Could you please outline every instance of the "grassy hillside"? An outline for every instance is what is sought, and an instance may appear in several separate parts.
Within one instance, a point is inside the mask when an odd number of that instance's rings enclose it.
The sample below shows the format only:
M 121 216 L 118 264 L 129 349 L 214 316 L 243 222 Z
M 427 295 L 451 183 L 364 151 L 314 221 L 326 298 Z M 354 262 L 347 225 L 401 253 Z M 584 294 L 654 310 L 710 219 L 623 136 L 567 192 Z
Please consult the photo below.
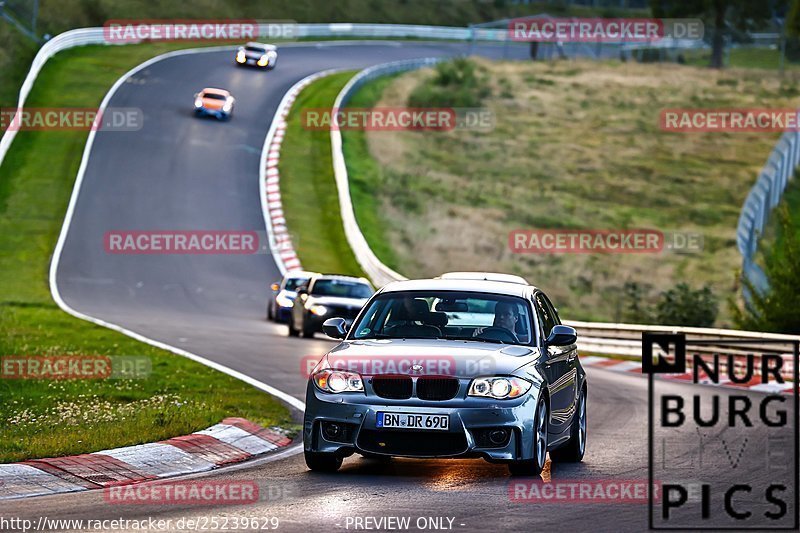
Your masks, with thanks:
M 348 162 L 352 178 L 372 195 L 370 201 L 357 203 L 359 220 L 381 219 L 366 235 L 378 253 L 388 246 L 394 253 L 383 256 L 389 265 L 409 276 L 426 276 L 464 268 L 517 272 L 548 291 L 567 318 L 609 321 L 648 321 L 648 317 L 638 313 L 625 284 L 638 284 L 638 297 L 653 305 L 660 293 L 683 281 L 696 288 L 708 283 L 722 301 L 736 290 L 736 273 L 741 261 L 735 246 L 735 229 L 741 205 L 777 139 L 777 133 L 669 133 L 659 129 L 659 110 L 668 107 L 780 107 L 798 104 L 797 72 L 784 76 L 746 69 L 721 71 L 673 65 L 567 62 L 527 64 L 478 62 L 492 90 L 483 105 L 495 113 L 496 125 L 492 131 L 460 130 L 448 132 L 367 132 L 365 144 L 379 167 L 376 171 L 357 159 Z M 547 228 L 623 229 L 639 228 L 700 233 L 705 243 L 701 253 L 514 255 L 507 244 L 510 230 Z M 388 106 L 405 105 L 412 93 L 434 75 L 428 70 L 403 75 L 393 80 L 373 103 Z M 346 147 L 357 148 L 364 133 L 345 133 Z M 721 306 L 718 325 L 731 325 L 725 306 Z

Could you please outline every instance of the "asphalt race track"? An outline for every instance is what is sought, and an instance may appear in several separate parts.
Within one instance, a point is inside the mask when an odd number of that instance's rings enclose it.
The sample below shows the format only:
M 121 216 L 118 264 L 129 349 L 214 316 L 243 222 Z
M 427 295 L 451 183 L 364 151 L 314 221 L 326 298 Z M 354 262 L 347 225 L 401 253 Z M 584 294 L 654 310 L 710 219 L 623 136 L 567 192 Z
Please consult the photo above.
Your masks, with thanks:
M 145 117 L 143 130 L 128 133 L 100 132 L 96 137 L 56 277 L 61 296 L 73 309 L 213 360 L 302 399 L 306 390 L 300 362 L 304 356 L 323 354 L 333 342 L 287 338 L 286 328 L 264 321 L 268 284 L 280 277 L 271 255 L 110 255 L 103 248 L 103 234 L 116 230 L 264 230 L 258 184 L 260 152 L 274 112 L 283 94 L 298 80 L 317 71 L 337 67 L 358 68 L 400 59 L 458 54 L 466 51 L 466 44 L 374 43 L 283 47 L 278 66 L 272 73 L 235 67 L 231 51 L 183 55 L 164 59 L 137 73 L 119 88 L 109 106 L 142 108 Z M 338 475 L 312 474 L 306 468 L 301 453 L 287 458 L 260 460 L 204 477 L 250 480 L 282 490 L 282 498 L 244 506 L 148 505 L 109 505 L 100 490 L 4 502 L 4 514 L 28 518 L 172 518 L 211 516 L 279 517 L 279 531 L 354 530 L 353 517 L 411 516 L 453 518 L 452 529 L 467 531 L 534 531 L 540 528 L 603 531 L 639 531 L 647 529 L 647 504 L 519 503 L 510 500 L 507 467 L 476 460 L 395 460 L 385 463 L 354 456 L 347 459 Z M 585 462 L 575 465 L 551 465 L 550 480 L 647 480 L 647 381 L 639 376 L 591 368 L 589 374 L 589 435 Z M 720 468 L 729 460 L 723 453 L 710 454 L 686 472 L 685 480 L 768 484 L 771 474 L 758 451 L 767 447 L 764 431 L 748 434 L 747 448 L 735 471 Z M 192 95 L 206 85 L 227 88 L 237 99 L 235 115 L 228 123 L 193 118 Z M 660 381 L 658 387 L 690 399 L 692 394 L 707 396 L 720 389 Z M 751 495 L 739 495 L 736 500 L 757 514 L 771 508 L 756 489 Z M 699 438 L 694 428 L 673 432 L 673 443 L 692 443 Z M 502 57 L 502 47 L 479 47 L 482 55 Z M 732 432 L 731 441 L 738 451 L 739 437 Z M 756 403 L 762 394 L 746 393 Z

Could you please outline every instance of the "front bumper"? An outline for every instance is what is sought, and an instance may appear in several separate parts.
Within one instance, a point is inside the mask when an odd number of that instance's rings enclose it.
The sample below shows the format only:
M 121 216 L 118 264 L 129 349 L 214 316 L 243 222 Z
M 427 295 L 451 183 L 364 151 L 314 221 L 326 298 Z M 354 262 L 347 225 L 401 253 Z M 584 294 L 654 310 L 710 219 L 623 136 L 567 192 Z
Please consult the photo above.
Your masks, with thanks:
M 244 62 L 235 61 L 237 65 L 244 66 L 250 66 L 259 68 L 264 69 L 271 69 L 275 65 L 275 60 L 268 61 L 267 65 L 262 65 L 264 66 L 258 64 L 258 58 L 246 58 Z
M 288 323 L 290 319 L 292 311 L 292 307 L 283 307 L 279 305 L 276 305 L 275 310 L 275 318 L 276 322 L 281 323 Z
M 533 416 L 537 398 L 535 389 L 517 400 L 494 400 L 478 398 L 456 398 L 448 401 L 394 400 L 366 396 L 361 393 L 331 394 L 321 392 L 309 381 L 307 392 L 304 425 L 304 447 L 306 451 L 328 453 L 345 456 L 355 453 L 420 458 L 447 457 L 480 457 L 493 462 L 504 462 L 533 458 Z M 450 422 L 448 431 L 380 429 L 376 427 L 377 411 L 426 414 L 448 414 Z M 507 440 L 499 444 L 489 442 L 486 437 L 489 431 L 503 428 L 508 434 Z M 330 438 L 323 430 L 323 424 L 328 427 L 328 423 L 335 423 L 342 429 L 338 437 Z
M 212 116 L 218 119 L 228 118 L 229 114 L 221 109 L 217 110 L 210 109 L 203 107 L 197 108 L 196 106 L 195 111 L 196 115 L 201 116 Z

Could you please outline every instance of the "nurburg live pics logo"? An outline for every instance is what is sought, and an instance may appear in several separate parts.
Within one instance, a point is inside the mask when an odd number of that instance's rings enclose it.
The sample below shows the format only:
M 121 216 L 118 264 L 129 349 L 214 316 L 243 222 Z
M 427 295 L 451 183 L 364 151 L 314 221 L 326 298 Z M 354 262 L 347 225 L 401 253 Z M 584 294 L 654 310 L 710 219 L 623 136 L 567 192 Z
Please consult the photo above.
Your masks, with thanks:
M 662 530 L 690 529 L 711 530 L 798 530 L 798 453 L 800 446 L 798 427 L 798 365 L 800 341 L 721 339 L 687 340 L 684 334 L 643 333 L 642 371 L 648 375 L 648 475 L 651 492 L 656 479 L 661 489 L 661 499 L 657 502 L 649 498 L 649 529 Z M 710 387 L 677 385 L 681 382 L 714 385 Z M 654 381 L 655 374 L 660 374 L 668 380 Z

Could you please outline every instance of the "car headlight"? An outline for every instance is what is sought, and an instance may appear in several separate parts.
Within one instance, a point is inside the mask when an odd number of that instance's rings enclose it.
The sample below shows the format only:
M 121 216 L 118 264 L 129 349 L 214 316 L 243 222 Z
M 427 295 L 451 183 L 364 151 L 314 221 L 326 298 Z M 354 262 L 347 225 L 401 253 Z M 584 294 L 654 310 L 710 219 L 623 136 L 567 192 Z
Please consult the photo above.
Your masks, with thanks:
M 352 372 L 340 371 L 329 369 L 325 369 L 314 373 L 312 377 L 314 384 L 322 391 L 331 393 L 354 392 L 364 392 L 364 388 L 363 381 L 360 374 Z
M 269 61 L 269 57 L 266 55 L 264 55 L 258 60 L 257 64 L 260 66 L 265 66 L 267 65 Z
M 201 108 L 203 105 L 202 99 L 198 98 L 197 98 L 194 103 L 195 108 Z
M 470 385 L 468 394 L 469 396 L 486 397 L 498 399 L 509 399 L 516 398 L 526 393 L 531 388 L 532 383 L 521 378 L 513 377 L 484 377 L 474 379 Z
M 236 58 L 237 62 L 242 63 L 244 63 L 246 60 L 246 56 L 244 51 L 240 50 L 237 54 Z
M 276 302 L 279 306 L 284 307 L 293 307 L 293 300 L 292 300 L 285 295 L 283 294 L 279 294 L 276 298 Z
M 229 101 L 224 104 L 222 110 L 227 113 L 231 111 L 233 103 Z
M 326 314 L 328 310 L 325 306 L 321 305 L 314 305 L 309 308 L 309 311 L 313 314 L 318 316 L 322 316 Z

